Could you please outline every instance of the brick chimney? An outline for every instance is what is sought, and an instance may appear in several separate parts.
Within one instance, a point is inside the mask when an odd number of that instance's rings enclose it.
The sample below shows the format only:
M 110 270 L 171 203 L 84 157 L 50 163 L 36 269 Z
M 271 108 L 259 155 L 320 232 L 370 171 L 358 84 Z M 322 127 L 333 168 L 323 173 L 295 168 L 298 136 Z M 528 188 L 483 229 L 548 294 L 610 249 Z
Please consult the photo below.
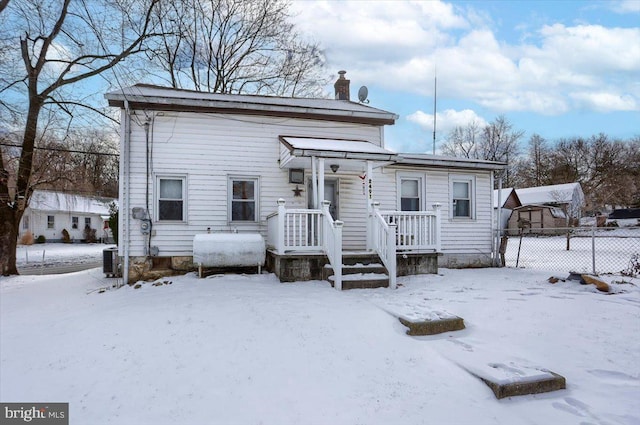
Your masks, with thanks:
M 335 100 L 350 100 L 350 80 L 345 78 L 346 71 L 342 70 L 338 72 L 339 76 L 334 85 L 335 93 Z

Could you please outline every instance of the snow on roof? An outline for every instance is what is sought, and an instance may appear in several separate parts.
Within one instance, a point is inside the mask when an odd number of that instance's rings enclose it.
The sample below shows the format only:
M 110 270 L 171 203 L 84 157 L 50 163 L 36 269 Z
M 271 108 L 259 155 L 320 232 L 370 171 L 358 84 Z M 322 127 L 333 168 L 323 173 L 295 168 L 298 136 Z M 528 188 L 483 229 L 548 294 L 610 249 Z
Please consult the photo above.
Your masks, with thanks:
M 30 200 L 29 205 L 30 210 L 51 211 L 58 211 L 90 214 L 109 215 L 109 203 L 114 199 L 106 198 L 97 198 L 59 192 L 35 190 Z
M 571 203 L 574 199 L 574 194 L 578 189 L 580 194 L 583 194 L 579 183 L 575 182 L 576 183 L 570 183 L 554 185 L 534 187 L 521 189 L 516 189 L 516 193 L 523 205 L 534 204 L 557 203 Z
M 142 84 L 138 84 L 108 93 L 104 96 L 109 100 L 109 105 L 122 107 L 122 103 L 126 100 L 130 103 L 148 103 L 186 107 L 197 107 L 252 111 L 268 111 L 295 112 L 307 114 L 332 115 L 363 117 L 387 121 L 392 124 L 399 116 L 393 113 L 355 102 L 342 100 L 315 98 L 299 98 L 253 95 L 225 94 L 202 92 Z

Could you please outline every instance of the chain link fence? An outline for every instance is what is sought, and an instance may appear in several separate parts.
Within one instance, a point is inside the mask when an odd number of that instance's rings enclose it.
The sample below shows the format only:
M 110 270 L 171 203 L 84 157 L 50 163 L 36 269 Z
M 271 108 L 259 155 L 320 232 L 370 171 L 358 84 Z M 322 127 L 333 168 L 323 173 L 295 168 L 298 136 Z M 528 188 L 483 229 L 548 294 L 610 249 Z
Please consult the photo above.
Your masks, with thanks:
M 528 268 L 546 270 L 600 274 L 640 275 L 640 227 L 573 227 L 565 228 L 544 229 L 548 232 L 553 229 L 553 234 L 536 232 L 527 229 L 520 235 L 503 237 L 500 251 L 504 253 L 504 265 L 510 267 Z

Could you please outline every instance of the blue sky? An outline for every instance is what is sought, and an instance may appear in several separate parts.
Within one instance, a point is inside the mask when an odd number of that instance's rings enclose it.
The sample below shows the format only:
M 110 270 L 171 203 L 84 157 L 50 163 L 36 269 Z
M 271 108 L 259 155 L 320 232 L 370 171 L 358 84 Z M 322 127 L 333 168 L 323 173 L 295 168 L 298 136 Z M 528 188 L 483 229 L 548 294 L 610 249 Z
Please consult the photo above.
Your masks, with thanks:
M 482 125 L 504 114 L 518 129 L 526 131 L 523 143 L 535 132 L 552 141 L 562 137 L 589 136 L 602 132 L 614 138 L 629 138 L 640 135 L 640 0 L 615 1 L 317 1 L 294 0 L 293 5 L 297 27 L 325 49 L 328 69 L 336 72 L 344 68 L 351 83 L 352 99 L 357 98 L 358 87 L 368 86 L 370 105 L 401 115 L 395 126 L 386 128 L 387 147 L 404 152 L 431 152 L 433 133 L 433 104 L 434 68 L 438 77 L 436 139 L 440 144 L 450 129 L 474 120 Z

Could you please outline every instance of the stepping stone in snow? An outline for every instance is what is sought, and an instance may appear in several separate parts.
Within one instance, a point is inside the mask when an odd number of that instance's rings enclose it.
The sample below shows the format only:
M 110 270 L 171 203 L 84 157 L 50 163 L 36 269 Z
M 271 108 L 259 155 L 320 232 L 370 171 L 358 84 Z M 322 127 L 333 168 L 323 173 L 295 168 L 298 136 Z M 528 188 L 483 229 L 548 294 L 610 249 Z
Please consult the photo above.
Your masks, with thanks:
M 545 369 L 510 362 L 509 364 L 499 363 L 490 363 L 480 366 L 476 366 L 462 365 L 468 372 L 480 379 L 490 387 L 497 399 L 509 397 L 549 392 L 564 389 L 566 388 L 566 380 L 563 376 Z
M 451 331 L 455 331 L 465 329 L 464 320 L 459 317 L 444 311 L 430 311 L 412 315 L 403 315 L 399 316 L 399 321 L 405 326 L 409 328 L 406 333 L 412 336 L 421 336 L 438 334 Z

